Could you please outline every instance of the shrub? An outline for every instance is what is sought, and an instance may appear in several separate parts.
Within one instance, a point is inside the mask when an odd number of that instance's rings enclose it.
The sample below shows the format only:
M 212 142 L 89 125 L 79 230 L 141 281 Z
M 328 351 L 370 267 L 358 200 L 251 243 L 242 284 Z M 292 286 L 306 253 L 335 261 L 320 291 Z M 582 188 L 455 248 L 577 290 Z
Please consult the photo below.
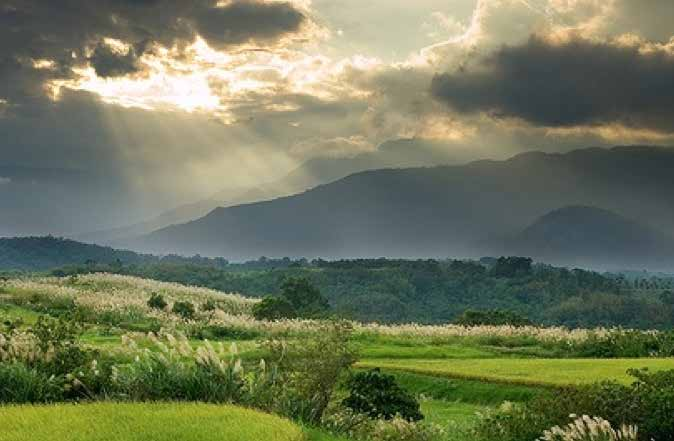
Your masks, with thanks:
M 252 340 L 261 337 L 261 332 L 254 329 L 242 328 L 231 326 L 226 326 L 214 324 L 209 324 L 197 323 L 189 328 L 188 333 L 191 338 L 202 340 L 222 340 L 226 339 L 239 340 Z
M 264 299 L 253 307 L 253 316 L 259 320 L 278 320 L 286 318 L 294 318 L 297 314 L 292 304 L 284 297 L 265 297 Z
M 643 332 L 627 330 L 619 330 L 603 335 L 590 334 L 587 339 L 575 343 L 572 352 L 579 357 L 612 358 L 668 357 L 674 356 L 674 331 L 660 332 Z
M 33 327 L 32 332 L 37 340 L 37 344 L 42 353 L 50 355 L 38 361 L 42 370 L 54 375 L 66 375 L 76 371 L 93 359 L 94 352 L 86 350 L 79 345 L 79 337 L 81 333 L 81 329 L 76 323 L 65 320 L 41 316 Z
M 162 295 L 157 293 L 152 293 L 148 301 L 147 300 L 147 304 L 150 308 L 155 309 L 162 310 L 166 308 L 167 304 L 167 303 Z
M 446 440 L 444 431 L 436 425 L 410 421 L 399 417 L 395 417 L 391 419 L 372 419 L 366 415 L 360 414 L 348 408 L 338 407 L 329 409 L 322 421 L 322 427 L 331 433 L 351 439 L 362 441 L 435 441 Z
M 412 422 L 402 418 L 396 417 L 389 421 L 385 420 L 380 420 L 376 422 L 373 429 L 367 439 L 373 441 L 431 441 L 438 440 L 443 436 L 443 431 L 435 425 L 427 425 L 420 423 Z
M 358 373 L 351 378 L 348 383 L 350 394 L 341 404 L 359 413 L 366 414 L 373 418 L 391 419 L 397 416 L 408 421 L 417 421 L 424 418 L 419 409 L 419 404 L 415 397 L 401 388 L 396 382 L 395 377 L 382 373 L 379 368 Z
M 207 312 L 215 311 L 217 309 L 217 305 L 215 301 L 212 299 L 207 299 L 201 306 L 201 310 Z
M 512 406 L 489 413 L 482 418 L 476 429 L 476 437 L 481 440 L 498 441 L 534 441 L 545 429 L 567 423 L 569 414 L 600 415 L 616 427 L 633 425 L 639 428 L 638 437 L 639 441 L 674 441 L 674 370 L 651 373 L 645 370 L 637 371 L 631 370 L 630 374 L 636 378 L 630 387 L 613 382 L 602 382 L 590 386 L 570 388 L 558 391 L 554 395 L 542 396 L 522 406 Z
M 194 318 L 196 312 L 193 304 L 189 302 L 185 301 L 179 301 L 174 303 L 172 310 L 173 313 L 178 315 L 184 319 L 189 320 Z
M 350 368 L 357 359 L 351 342 L 352 326 L 347 322 L 331 322 L 320 326 L 316 331 L 301 338 L 290 341 L 271 340 L 265 345 L 280 374 L 280 381 L 285 387 L 279 399 L 279 411 L 289 417 L 312 424 L 318 424 L 332 398 L 335 387 L 344 371 Z
M 13 403 L 17 404 L 26 403 L 44 403 L 58 401 L 64 398 L 62 385 L 60 380 L 49 374 L 28 367 L 21 363 L 4 364 L 0 363 L 0 403 Z

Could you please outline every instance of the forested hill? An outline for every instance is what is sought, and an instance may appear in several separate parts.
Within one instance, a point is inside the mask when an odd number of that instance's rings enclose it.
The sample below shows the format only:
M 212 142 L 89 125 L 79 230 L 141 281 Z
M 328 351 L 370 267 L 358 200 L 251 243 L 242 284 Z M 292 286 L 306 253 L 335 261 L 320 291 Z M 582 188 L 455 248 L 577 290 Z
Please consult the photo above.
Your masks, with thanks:
M 37 237 L 0 238 L 0 270 L 19 270 L 34 271 L 47 270 L 66 265 L 80 265 L 95 266 L 99 264 L 105 264 L 113 268 L 124 265 L 166 262 L 219 265 L 227 262 L 222 259 L 209 259 L 197 257 L 188 258 L 174 255 L 160 257 L 107 247 L 99 246 L 51 236 Z
M 486 258 L 479 261 L 435 260 L 386 260 L 299 261 L 262 259 L 244 264 L 231 264 L 223 267 L 171 264 L 132 265 L 119 268 L 66 268 L 59 270 L 59 274 L 70 274 L 83 271 L 104 270 L 156 279 L 209 287 L 224 291 L 259 297 L 277 293 L 282 280 L 288 277 L 306 277 L 329 299 L 335 314 L 365 321 L 438 323 L 453 321 L 467 309 L 500 309 L 514 311 L 538 323 L 578 326 L 616 325 L 645 328 L 674 326 L 674 297 L 671 293 L 672 279 L 639 280 L 581 270 L 571 270 L 533 263 L 527 258 Z

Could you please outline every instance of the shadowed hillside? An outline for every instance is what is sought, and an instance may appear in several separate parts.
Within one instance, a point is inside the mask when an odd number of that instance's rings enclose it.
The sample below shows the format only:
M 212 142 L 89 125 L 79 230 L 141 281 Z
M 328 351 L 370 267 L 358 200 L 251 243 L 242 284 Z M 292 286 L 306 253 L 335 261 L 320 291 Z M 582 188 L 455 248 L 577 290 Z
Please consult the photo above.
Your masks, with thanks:
M 360 173 L 297 195 L 266 202 L 217 209 L 197 221 L 160 230 L 128 245 L 155 252 L 176 252 L 187 254 L 221 255 L 231 259 L 246 259 L 261 255 L 323 257 L 393 256 L 475 256 L 489 252 L 492 241 L 523 230 L 535 219 L 561 207 L 578 205 L 599 206 L 625 217 L 667 232 L 674 232 L 674 200 L 670 197 L 674 186 L 674 151 L 666 148 L 619 147 L 610 150 L 586 149 L 564 154 L 529 153 L 516 156 L 506 161 L 479 161 L 463 166 L 379 170 Z
M 602 266 L 608 268 L 628 267 L 636 261 L 645 267 L 657 267 L 664 262 L 672 262 L 674 258 L 674 240 L 662 232 L 603 209 L 583 206 L 572 206 L 553 211 L 540 218 L 515 237 L 506 243 L 505 249 L 518 253 L 531 256 L 544 261 L 573 266 Z

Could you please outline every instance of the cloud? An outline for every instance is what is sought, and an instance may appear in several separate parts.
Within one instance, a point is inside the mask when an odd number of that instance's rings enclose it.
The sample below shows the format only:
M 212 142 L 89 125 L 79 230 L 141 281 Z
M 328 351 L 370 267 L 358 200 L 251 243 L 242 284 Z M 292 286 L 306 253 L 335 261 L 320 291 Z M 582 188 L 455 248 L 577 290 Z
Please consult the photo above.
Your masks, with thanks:
M 628 42 L 609 41 L 603 42 L 576 37 L 560 42 L 533 36 L 526 43 L 516 46 L 506 46 L 469 66 L 436 76 L 432 82 L 431 91 L 434 97 L 461 114 L 486 113 L 496 118 L 519 118 L 537 126 L 558 127 L 592 126 L 616 123 L 629 127 L 646 128 L 670 133 L 674 132 L 674 88 L 671 83 L 674 76 L 674 55 L 668 46 L 647 44 L 640 41 Z
M 19 106 L 23 101 L 47 97 L 54 91 L 49 89 L 54 81 L 72 80 L 82 74 L 75 69 L 85 69 L 90 65 L 100 77 L 117 77 L 135 73 L 145 68 L 142 57 L 146 53 L 162 52 L 178 59 L 183 55 L 181 50 L 201 38 L 208 44 L 220 49 L 249 44 L 264 44 L 271 47 L 289 35 L 299 32 L 308 20 L 307 15 L 292 3 L 260 0 L 232 0 L 223 4 L 217 0 L 102 0 L 94 2 L 87 0 L 56 2 L 49 0 L 5 0 L 0 7 L 0 96 Z M 111 46 L 110 40 L 127 49 L 124 50 Z M 12 87 L 11 91 L 3 94 L 3 88 Z M 18 79 L 18 86 L 8 86 Z
M 11 183 L 12 181 L 12 179 L 7 177 L 4 177 L 0 176 L 0 185 L 7 185 Z
M 203 8 L 196 13 L 194 19 L 197 32 L 211 44 L 216 47 L 244 43 L 252 40 L 265 42 L 276 39 L 288 33 L 298 31 L 306 19 L 305 15 L 289 2 L 273 2 L 269 3 L 249 0 L 240 0 L 231 2 L 221 7 Z
M 122 76 L 137 72 L 141 69 L 135 49 L 131 47 L 124 52 L 114 50 L 110 45 L 103 43 L 99 43 L 95 48 L 92 55 L 89 59 L 97 75 L 104 78 Z
M 357 135 L 348 137 L 338 137 L 327 139 L 320 139 L 312 138 L 304 140 L 294 145 L 291 149 L 291 154 L 304 158 L 309 157 L 331 157 L 336 158 L 353 157 L 359 154 L 374 152 L 378 148 L 363 136 Z

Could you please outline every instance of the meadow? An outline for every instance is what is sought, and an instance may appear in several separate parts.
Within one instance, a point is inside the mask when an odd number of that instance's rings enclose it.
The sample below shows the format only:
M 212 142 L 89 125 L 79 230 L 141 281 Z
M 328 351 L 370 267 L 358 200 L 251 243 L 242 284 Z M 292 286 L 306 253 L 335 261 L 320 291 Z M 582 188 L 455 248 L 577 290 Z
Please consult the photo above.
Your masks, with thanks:
M 0 416 L 14 424 L 3 429 L 3 440 L 24 439 L 28 429 L 35 440 L 198 439 L 233 439 L 421 441 L 508 441 L 508 436 L 483 430 L 494 413 L 507 420 L 513 409 L 525 408 L 570 387 L 589 387 L 607 380 L 626 388 L 636 379 L 628 370 L 648 368 L 650 373 L 674 371 L 669 334 L 658 331 L 633 331 L 622 329 L 569 329 L 562 327 L 387 324 L 307 319 L 256 320 L 251 314 L 258 300 L 208 289 L 111 274 L 91 274 L 65 277 L 24 277 L 0 282 L 0 380 L 22 386 L 0 394 L 0 401 L 13 405 L 0 408 Z M 418 401 L 423 422 L 363 418 L 344 411 L 341 402 L 349 393 L 348 377 L 378 367 Z M 531 425 L 541 436 L 544 429 L 569 421 L 546 417 Z M 327 385 L 324 397 L 317 401 L 315 391 Z M 154 295 L 163 298 L 159 307 L 149 301 Z M 83 433 L 66 431 L 68 427 L 81 427 Z M 248 422 L 222 425 L 222 421 Z M 524 438 L 512 441 L 535 441 Z

